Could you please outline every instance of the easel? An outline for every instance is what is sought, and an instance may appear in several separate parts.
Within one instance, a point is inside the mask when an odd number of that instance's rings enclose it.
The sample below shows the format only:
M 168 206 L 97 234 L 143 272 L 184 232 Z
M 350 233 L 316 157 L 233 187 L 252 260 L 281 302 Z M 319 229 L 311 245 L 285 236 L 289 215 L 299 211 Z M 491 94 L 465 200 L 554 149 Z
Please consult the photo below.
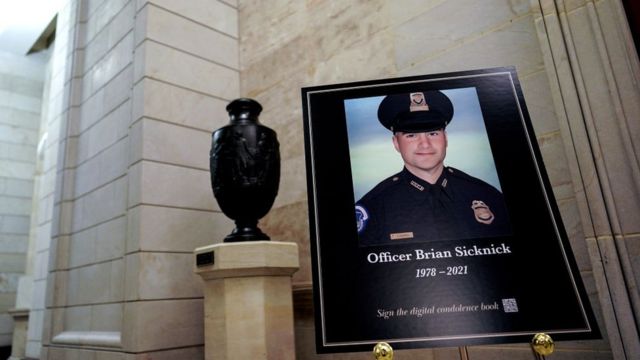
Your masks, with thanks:
M 535 360 L 546 360 L 546 355 L 552 354 L 554 350 L 554 343 L 551 337 L 544 333 L 538 333 L 532 338 L 531 345 Z M 393 360 L 393 349 L 387 342 L 381 342 L 376 344 L 373 350 L 373 355 L 376 360 Z M 469 360 L 468 351 L 466 346 L 459 347 L 460 357 L 461 360 Z

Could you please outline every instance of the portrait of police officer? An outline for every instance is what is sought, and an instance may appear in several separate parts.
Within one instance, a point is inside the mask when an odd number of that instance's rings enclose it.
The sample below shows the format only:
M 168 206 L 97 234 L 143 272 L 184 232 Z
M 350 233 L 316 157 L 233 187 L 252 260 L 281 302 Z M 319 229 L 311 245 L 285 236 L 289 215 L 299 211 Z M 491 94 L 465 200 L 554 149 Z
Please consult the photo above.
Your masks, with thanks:
M 401 171 L 383 180 L 356 202 L 355 211 L 360 245 L 370 245 L 478 238 L 509 235 L 510 227 L 506 206 L 501 192 L 493 186 L 458 169 L 446 165 L 448 138 L 446 127 L 453 120 L 454 108 L 450 99 L 440 90 L 387 95 L 380 104 L 377 113 L 379 122 L 392 133 L 391 140 L 395 149 L 401 156 L 404 166 Z

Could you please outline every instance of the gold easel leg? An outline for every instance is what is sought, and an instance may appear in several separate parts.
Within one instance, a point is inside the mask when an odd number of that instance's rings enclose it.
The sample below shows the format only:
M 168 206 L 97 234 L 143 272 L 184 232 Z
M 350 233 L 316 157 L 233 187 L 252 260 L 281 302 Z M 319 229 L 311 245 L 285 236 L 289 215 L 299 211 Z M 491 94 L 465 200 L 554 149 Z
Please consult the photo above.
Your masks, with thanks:
M 546 359 L 545 356 L 542 355 L 536 352 L 536 350 L 532 347 L 531 349 L 535 360 L 544 360 Z
M 463 360 L 469 360 L 468 351 L 467 346 L 461 346 L 463 347 L 459 347 L 460 359 Z

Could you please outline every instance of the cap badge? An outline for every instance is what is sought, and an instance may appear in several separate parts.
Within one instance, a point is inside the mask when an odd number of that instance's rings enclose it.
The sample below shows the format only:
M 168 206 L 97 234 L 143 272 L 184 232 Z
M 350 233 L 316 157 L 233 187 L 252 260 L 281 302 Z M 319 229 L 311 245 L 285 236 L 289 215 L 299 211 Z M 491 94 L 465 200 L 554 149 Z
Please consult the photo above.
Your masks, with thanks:
M 414 93 L 410 93 L 410 112 L 421 111 L 429 111 L 429 107 L 427 103 L 426 102 L 425 97 L 423 92 L 418 92 Z
M 474 211 L 475 219 L 480 223 L 486 224 L 490 224 L 494 221 L 495 217 L 490 209 L 483 201 L 479 200 L 473 200 L 471 207 Z

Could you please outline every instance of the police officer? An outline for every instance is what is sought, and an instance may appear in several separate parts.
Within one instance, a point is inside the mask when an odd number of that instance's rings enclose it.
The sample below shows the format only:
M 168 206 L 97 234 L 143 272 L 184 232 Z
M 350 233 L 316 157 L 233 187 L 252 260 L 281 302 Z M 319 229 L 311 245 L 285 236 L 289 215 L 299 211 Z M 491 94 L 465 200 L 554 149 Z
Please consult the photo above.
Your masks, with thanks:
M 447 144 L 446 127 L 453 117 L 454 108 L 448 97 L 439 91 L 425 91 L 385 96 L 378 109 L 379 122 L 393 133 L 392 141 L 395 148 L 400 154 L 405 164 L 402 171 L 382 181 L 356 203 L 356 221 L 361 244 L 366 245 L 447 240 L 507 235 L 511 232 L 506 208 L 501 192 L 483 181 L 454 168 L 444 166 Z

